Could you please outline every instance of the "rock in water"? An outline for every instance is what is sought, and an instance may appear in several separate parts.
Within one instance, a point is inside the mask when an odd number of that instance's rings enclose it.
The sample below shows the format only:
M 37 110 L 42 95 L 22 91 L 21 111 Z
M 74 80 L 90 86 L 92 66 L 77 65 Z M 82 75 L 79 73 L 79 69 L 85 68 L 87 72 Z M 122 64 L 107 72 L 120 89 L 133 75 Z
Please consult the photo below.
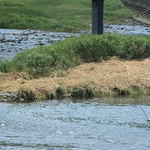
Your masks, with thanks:
M 7 91 L 5 92 L 0 92 L 0 102 L 12 102 L 16 101 L 17 97 L 17 94 L 15 92 L 11 92 Z

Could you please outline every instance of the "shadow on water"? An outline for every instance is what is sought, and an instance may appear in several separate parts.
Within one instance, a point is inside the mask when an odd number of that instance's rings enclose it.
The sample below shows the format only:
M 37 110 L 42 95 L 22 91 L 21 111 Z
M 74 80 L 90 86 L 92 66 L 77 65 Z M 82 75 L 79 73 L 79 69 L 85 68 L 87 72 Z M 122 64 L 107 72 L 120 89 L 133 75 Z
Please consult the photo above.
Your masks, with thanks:
M 69 102 L 77 103 L 80 102 L 78 103 L 82 102 L 81 103 L 83 102 L 88 104 L 89 103 L 93 102 L 97 102 L 97 104 L 102 104 L 102 103 L 110 105 L 114 105 L 112 106 L 117 105 L 117 106 L 121 105 L 119 106 L 123 105 L 121 106 L 128 105 L 145 105 L 150 106 L 150 96 L 126 96 L 124 97 L 116 97 L 118 98 L 106 97 L 101 98 L 89 99 L 87 102 L 87 99 L 69 99 L 68 103 Z
M 58 149 L 71 149 L 76 148 L 76 147 L 70 144 L 62 145 L 52 144 L 54 145 L 50 144 L 33 144 L 29 145 L 20 143 L 13 143 L 2 141 L 0 141 L 0 148 L 1 146 L 4 147 L 9 147 L 11 149 L 12 148 L 16 148 L 17 146 L 17 149 L 21 148 L 28 149 L 32 149 L 30 148 L 35 149 L 39 149 L 44 148 L 48 149 L 46 148 L 51 149 L 55 149 L 53 148 Z

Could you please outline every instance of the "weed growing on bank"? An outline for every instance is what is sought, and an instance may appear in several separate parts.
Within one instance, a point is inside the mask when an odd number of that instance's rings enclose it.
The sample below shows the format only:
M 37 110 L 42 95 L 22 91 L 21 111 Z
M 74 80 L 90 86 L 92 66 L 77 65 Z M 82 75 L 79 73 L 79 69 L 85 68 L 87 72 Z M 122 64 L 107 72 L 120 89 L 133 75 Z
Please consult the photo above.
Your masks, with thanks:
M 61 41 L 50 46 L 42 46 L 29 50 L 23 52 L 16 55 L 12 60 L 8 61 L 4 61 L 0 62 L 0 71 L 5 73 L 10 72 L 24 72 L 35 77 L 48 76 L 55 73 L 63 76 L 63 72 L 69 68 L 84 63 L 96 62 L 100 62 L 104 60 L 107 60 L 112 57 L 116 56 L 122 59 L 126 59 L 130 60 L 135 59 L 141 59 L 145 58 L 150 57 L 150 46 L 149 37 L 139 36 L 122 35 L 112 34 L 106 34 L 101 36 L 95 35 L 85 35 L 83 36 L 70 38 L 63 41 Z

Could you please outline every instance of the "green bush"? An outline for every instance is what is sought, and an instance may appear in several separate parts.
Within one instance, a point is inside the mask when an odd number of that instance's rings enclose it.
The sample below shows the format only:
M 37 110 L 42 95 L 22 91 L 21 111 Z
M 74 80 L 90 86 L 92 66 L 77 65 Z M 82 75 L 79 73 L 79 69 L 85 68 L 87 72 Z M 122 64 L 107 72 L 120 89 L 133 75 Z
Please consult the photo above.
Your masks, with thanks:
M 75 56 L 71 56 L 71 54 L 67 53 L 62 49 L 58 46 L 60 45 L 55 44 L 54 46 L 46 46 L 40 47 L 20 53 L 11 61 L 12 69 L 18 72 L 26 72 L 31 75 L 35 77 L 42 76 L 47 76 L 51 72 L 58 71 L 56 70 L 62 69 L 66 70 L 67 69 L 71 66 L 74 66 L 79 64 L 79 62 L 76 58 Z M 1 72 L 1 68 L 0 70 Z
M 95 35 L 85 35 L 83 36 L 70 38 L 60 42 L 54 44 L 50 46 L 43 46 L 28 50 L 18 54 L 12 60 L 8 61 L 0 62 L 0 72 L 10 72 L 14 71 L 21 72 L 25 72 L 35 77 L 48 76 L 51 72 L 68 69 L 70 67 L 78 65 L 82 63 L 97 62 L 108 59 L 113 56 L 116 56 L 125 59 L 139 59 L 143 58 L 150 57 L 150 46 L 149 37 L 139 36 L 120 35 L 114 34 L 106 34 L 101 36 Z
M 12 66 L 11 61 L 0 61 L 0 72 L 6 73 L 12 71 Z
M 90 62 L 99 62 L 104 59 L 108 59 L 108 58 L 116 55 L 118 50 L 119 42 L 118 44 L 119 37 L 116 35 L 108 35 L 110 34 L 102 36 L 94 35 L 95 36 L 91 35 L 78 37 L 79 38 L 70 39 L 69 44 L 68 43 L 67 48 L 74 52 L 82 61 L 87 63 Z
M 150 57 L 150 45 L 149 38 L 137 37 L 136 38 L 131 36 L 128 38 L 124 38 L 124 40 L 123 40 L 121 45 L 120 52 L 119 56 L 122 58 L 127 59 L 136 59 Z

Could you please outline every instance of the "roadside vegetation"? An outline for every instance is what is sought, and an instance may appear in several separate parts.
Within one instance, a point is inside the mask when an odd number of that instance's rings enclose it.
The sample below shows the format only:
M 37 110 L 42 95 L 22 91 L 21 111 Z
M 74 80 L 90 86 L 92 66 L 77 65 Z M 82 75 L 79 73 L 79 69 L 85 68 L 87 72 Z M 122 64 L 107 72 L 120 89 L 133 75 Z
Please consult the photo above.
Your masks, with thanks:
M 91 0 L 0 0 L 0 11 L 1 9 L 0 18 L 0 28 L 5 28 L 28 29 L 38 29 L 54 31 L 75 32 L 79 31 L 84 30 L 90 29 L 91 19 Z M 124 7 L 120 0 L 105 0 L 105 22 L 114 24 L 119 23 L 125 23 L 127 19 L 131 19 L 132 14 L 128 9 Z

